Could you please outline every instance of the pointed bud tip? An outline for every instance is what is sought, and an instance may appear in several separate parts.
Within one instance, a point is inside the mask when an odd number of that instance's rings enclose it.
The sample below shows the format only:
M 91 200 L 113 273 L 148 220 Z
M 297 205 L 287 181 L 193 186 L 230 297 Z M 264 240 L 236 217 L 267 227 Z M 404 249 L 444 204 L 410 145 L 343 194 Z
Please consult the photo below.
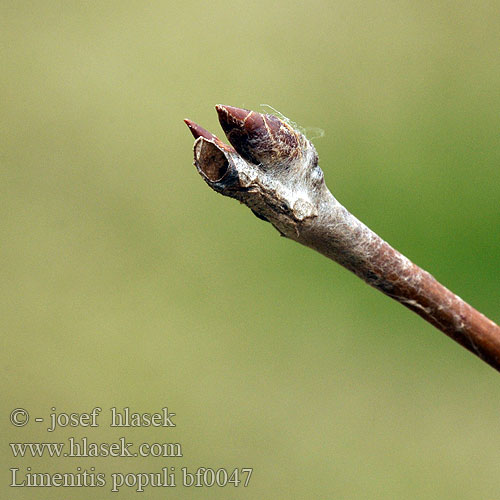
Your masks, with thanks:
M 199 137 L 203 137 L 209 140 L 217 140 L 216 136 L 209 132 L 205 129 L 199 125 L 192 121 L 188 119 L 184 119 L 184 121 L 190 130 L 195 139 Z
M 219 116 L 219 120 L 222 122 L 226 122 L 229 120 L 233 121 L 244 122 L 246 118 L 247 118 L 249 114 L 253 113 L 252 111 L 241 108 L 231 106 L 223 105 L 216 105 L 215 107 L 217 112 Z
M 233 147 L 224 143 L 213 134 L 194 122 L 188 119 L 184 119 L 184 121 L 190 130 L 195 139 L 202 137 L 210 141 L 214 142 L 221 148 L 228 152 L 235 152 Z

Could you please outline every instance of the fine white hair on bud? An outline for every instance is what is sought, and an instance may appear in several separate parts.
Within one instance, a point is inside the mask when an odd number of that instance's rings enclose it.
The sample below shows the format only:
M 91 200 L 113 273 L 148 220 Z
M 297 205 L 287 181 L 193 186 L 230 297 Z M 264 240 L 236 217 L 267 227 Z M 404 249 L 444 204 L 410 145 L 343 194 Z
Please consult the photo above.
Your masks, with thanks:
M 286 168 L 296 161 L 301 160 L 310 153 L 316 155 L 315 148 L 300 131 L 294 128 L 286 121 L 273 115 L 260 113 L 230 106 L 218 105 L 216 107 L 221 125 L 229 141 L 234 148 L 244 159 L 257 165 L 264 169 L 271 168 Z

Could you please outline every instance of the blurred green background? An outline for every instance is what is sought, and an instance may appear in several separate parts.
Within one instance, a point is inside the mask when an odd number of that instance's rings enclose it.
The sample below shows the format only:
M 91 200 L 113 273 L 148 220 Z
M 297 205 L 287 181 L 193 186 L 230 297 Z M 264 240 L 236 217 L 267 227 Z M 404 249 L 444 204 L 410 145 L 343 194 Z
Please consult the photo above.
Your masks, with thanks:
M 210 191 L 192 166 L 192 138 L 182 121 L 186 116 L 221 135 L 213 105 L 221 103 L 263 111 L 268 103 L 303 127 L 320 127 L 326 135 L 314 140 L 329 188 L 353 213 L 392 244 L 485 314 L 499 322 L 500 194 L 500 3 L 496 1 L 355 1 L 267 2 L 1 1 L 0 143 L 2 386 L 2 497 L 16 499 L 142 498 L 130 487 L 112 495 L 109 488 L 9 488 L 11 467 L 38 472 L 76 472 L 76 467 L 106 472 L 157 472 L 163 467 L 255 468 L 248 488 L 149 488 L 143 498 L 362 499 L 500 499 L 500 382 L 499 374 L 420 319 L 323 257 L 286 240 L 242 206 Z M 13 458 L 7 442 L 62 442 L 69 436 L 87 436 L 91 441 L 180 442 L 184 458 Z M 176 428 L 113 429 L 107 426 L 111 406 L 147 413 L 166 407 L 175 414 Z M 34 418 L 51 412 L 90 412 L 96 405 L 104 408 L 99 429 L 63 429 L 49 434 Z M 19 406 L 32 414 L 30 425 L 18 429 L 9 424 L 9 412 Z

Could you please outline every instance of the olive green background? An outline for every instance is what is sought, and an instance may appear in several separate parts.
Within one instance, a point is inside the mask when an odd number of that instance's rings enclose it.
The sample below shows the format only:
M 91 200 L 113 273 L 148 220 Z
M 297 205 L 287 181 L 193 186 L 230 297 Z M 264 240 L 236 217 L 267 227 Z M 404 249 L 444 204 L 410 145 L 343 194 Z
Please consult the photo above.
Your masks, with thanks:
M 384 238 L 485 314 L 499 322 L 500 194 L 500 3 L 496 1 L 346 1 L 275 2 L 1 1 L 0 143 L 2 392 L 1 497 L 12 499 L 204 498 L 299 499 L 500 499 L 500 375 L 415 315 L 323 257 L 284 238 L 242 206 L 209 190 L 192 165 L 192 138 L 182 121 L 186 116 L 221 135 L 213 105 L 220 103 L 264 111 L 271 105 L 302 126 L 322 129 L 325 137 L 314 139 L 329 188 L 344 205 Z M 25 471 L 28 466 L 35 472 L 76 472 L 77 467 L 110 472 L 157 472 L 163 467 L 254 467 L 249 487 L 150 489 L 143 494 L 125 486 L 118 494 L 103 488 L 9 488 L 11 466 Z M 13 458 L 7 442 L 62 442 L 69 436 L 86 436 L 93 442 L 181 442 L 184 458 Z M 108 425 L 111 406 L 147 413 L 166 407 L 175 414 L 176 428 L 111 429 Z M 98 429 L 63 429 L 48 434 L 33 418 L 57 412 L 90 412 L 96 405 L 104 408 Z M 11 409 L 25 407 L 33 419 L 22 429 L 8 424 Z

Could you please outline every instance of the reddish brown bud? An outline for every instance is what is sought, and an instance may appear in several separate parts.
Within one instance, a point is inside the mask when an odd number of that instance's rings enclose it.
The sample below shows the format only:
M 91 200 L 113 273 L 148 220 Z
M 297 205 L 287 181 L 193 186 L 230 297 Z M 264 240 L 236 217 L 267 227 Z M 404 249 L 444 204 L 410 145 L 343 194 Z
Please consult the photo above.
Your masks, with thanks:
M 194 122 L 188 119 L 184 119 L 184 121 L 190 130 L 195 139 L 199 137 L 203 137 L 209 140 L 216 140 L 217 138 L 216 136 Z
M 213 134 L 194 122 L 188 119 L 184 119 L 184 121 L 188 127 L 195 139 L 202 137 L 217 144 L 221 148 L 229 152 L 235 152 L 234 148 L 224 143 Z
M 274 116 L 225 105 L 217 105 L 216 107 L 221 125 L 229 141 L 243 158 L 255 164 L 260 164 L 265 167 L 282 165 L 290 162 L 301 155 L 306 139 L 301 133 L 295 130 L 286 122 Z

